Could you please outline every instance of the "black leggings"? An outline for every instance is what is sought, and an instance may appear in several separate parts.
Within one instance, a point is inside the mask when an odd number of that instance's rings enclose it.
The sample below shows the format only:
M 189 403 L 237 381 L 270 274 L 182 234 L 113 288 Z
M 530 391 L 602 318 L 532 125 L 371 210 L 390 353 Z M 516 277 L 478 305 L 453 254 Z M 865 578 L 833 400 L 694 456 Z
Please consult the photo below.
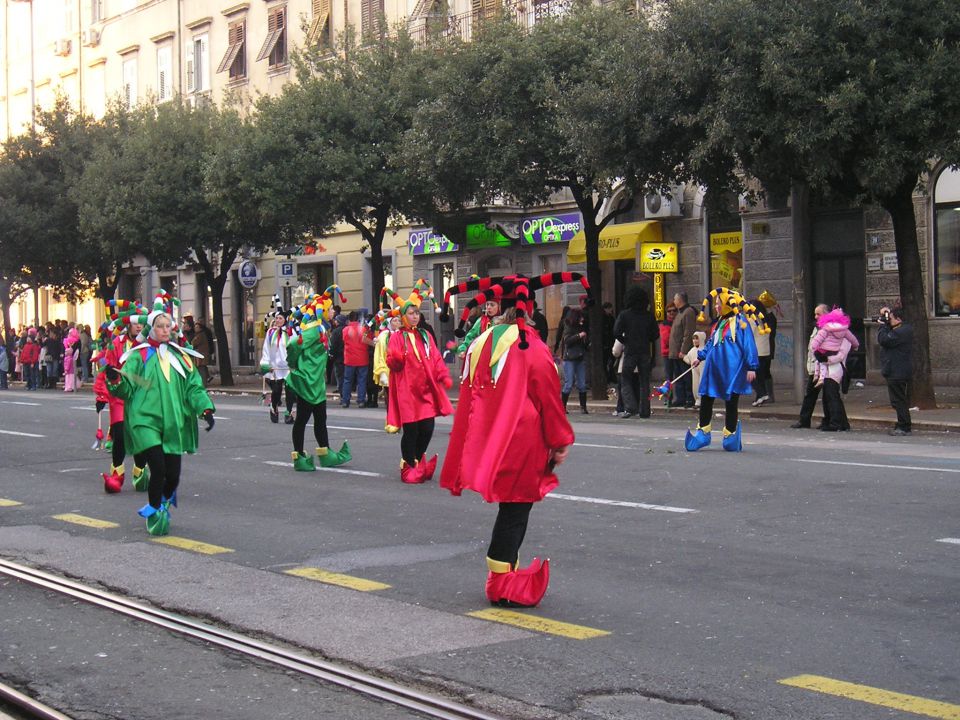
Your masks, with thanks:
M 730 399 L 725 401 L 725 428 L 732 433 L 736 431 L 738 419 L 738 410 L 739 394 L 731 394 Z M 699 414 L 699 426 L 703 427 L 711 423 L 715 398 L 704 394 L 701 398 L 701 404 Z
M 119 421 L 110 425 L 110 435 L 113 443 L 111 452 L 113 467 L 118 467 L 122 466 L 126 455 L 124 439 L 124 421 Z M 134 462 L 136 467 L 143 468 L 146 461 L 144 453 L 134 455 Z
M 159 508 L 163 498 L 170 499 L 179 485 L 181 469 L 181 456 L 177 454 L 165 454 L 160 444 L 145 450 L 142 454 L 150 468 L 150 478 L 148 490 L 149 504 L 155 508 Z
M 329 442 L 326 424 L 326 401 L 315 405 L 298 396 L 296 416 L 292 431 L 292 437 L 294 449 L 297 453 L 304 453 L 305 428 L 310 418 L 314 418 L 314 434 L 319 447 L 328 447 Z
M 278 410 L 280 405 L 282 392 L 286 389 L 286 411 L 288 414 L 292 411 L 294 404 L 297 400 L 295 392 L 286 384 L 284 379 L 268 380 L 271 388 L 271 406 L 274 411 Z
M 524 539 L 527 528 L 529 513 L 534 503 L 508 502 L 501 502 L 499 506 L 499 510 L 495 523 L 490 544 L 486 555 L 494 560 L 511 564 L 517 564 L 520 547 Z
M 402 427 L 401 452 L 403 460 L 411 466 L 425 454 L 433 435 L 435 423 L 435 418 L 428 418 L 416 422 L 404 423 Z

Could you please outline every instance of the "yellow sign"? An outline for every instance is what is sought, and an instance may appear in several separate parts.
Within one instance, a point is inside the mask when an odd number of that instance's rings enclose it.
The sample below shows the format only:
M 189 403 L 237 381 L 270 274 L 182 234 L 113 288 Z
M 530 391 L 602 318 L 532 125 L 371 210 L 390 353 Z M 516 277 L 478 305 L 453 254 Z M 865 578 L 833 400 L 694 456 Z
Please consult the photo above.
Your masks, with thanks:
M 664 243 L 642 243 L 640 249 L 640 272 L 679 272 L 677 245 Z
M 653 289 L 654 311 L 655 317 L 658 321 L 662 321 L 665 316 L 665 307 L 666 303 L 665 288 L 665 279 L 663 273 L 659 272 L 653 274 Z
M 742 250 L 743 244 L 742 232 L 737 231 L 735 232 L 710 233 L 710 251 L 714 253 L 726 252 L 737 252 Z

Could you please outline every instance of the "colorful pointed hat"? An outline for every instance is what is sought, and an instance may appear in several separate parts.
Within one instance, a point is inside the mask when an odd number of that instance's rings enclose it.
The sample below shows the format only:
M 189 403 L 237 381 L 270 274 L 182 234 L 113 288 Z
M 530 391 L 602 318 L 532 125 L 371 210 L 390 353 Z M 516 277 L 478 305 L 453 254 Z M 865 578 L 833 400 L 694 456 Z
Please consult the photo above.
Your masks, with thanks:
M 139 301 L 120 299 L 111 299 L 105 303 L 105 313 L 109 320 L 105 324 L 114 335 L 120 335 L 126 332 L 131 323 L 143 324 L 147 322 L 147 310 Z
M 321 294 L 315 294 L 307 299 L 303 305 L 293 309 L 290 320 L 297 326 L 296 331 L 300 336 L 297 341 L 302 344 L 302 332 L 319 326 L 321 333 L 325 334 L 324 321 L 330 321 L 335 297 L 339 296 L 341 304 L 348 301 L 337 284 L 332 284 Z
M 385 287 L 381 290 L 380 299 L 380 310 L 377 316 L 379 322 L 394 316 L 403 316 L 409 307 L 414 306 L 419 308 L 425 299 L 435 300 L 432 287 L 427 280 L 420 278 L 416 282 L 410 295 L 405 299 L 390 288 Z M 394 307 L 390 307 L 391 301 Z
M 703 300 L 701 304 L 701 311 L 697 318 L 699 322 L 707 322 L 712 304 L 718 299 L 721 303 L 720 312 L 721 317 L 727 315 L 732 312 L 740 318 L 739 325 L 742 329 L 746 329 L 749 321 L 755 324 L 760 334 L 769 334 L 770 330 L 765 321 L 763 312 L 746 300 L 742 294 L 737 290 L 725 287 L 716 287 Z
M 271 310 L 267 312 L 264 318 L 264 326 L 269 327 L 275 318 L 279 316 L 286 318 L 289 316 L 291 311 L 284 309 L 282 301 L 278 294 L 274 294 L 271 301 Z
M 474 291 L 478 293 L 463 309 L 455 335 L 461 338 L 465 335 L 464 327 L 473 309 L 489 300 L 495 300 L 501 303 L 501 309 L 508 305 L 514 305 L 517 310 L 517 323 L 519 330 L 519 349 L 525 349 L 529 346 L 526 337 L 526 318 L 532 310 L 533 294 L 536 290 L 565 283 L 580 282 L 586 293 L 588 306 L 594 304 L 588 280 L 581 274 L 574 272 L 556 272 L 543 274 L 532 278 L 521 274 L 498 277 L 475 277 L 448 289 L 445 295 L 442 308 L 438 308 L 441 321 L 448 321 L 450 312 L 450 299 L 452 295 Z

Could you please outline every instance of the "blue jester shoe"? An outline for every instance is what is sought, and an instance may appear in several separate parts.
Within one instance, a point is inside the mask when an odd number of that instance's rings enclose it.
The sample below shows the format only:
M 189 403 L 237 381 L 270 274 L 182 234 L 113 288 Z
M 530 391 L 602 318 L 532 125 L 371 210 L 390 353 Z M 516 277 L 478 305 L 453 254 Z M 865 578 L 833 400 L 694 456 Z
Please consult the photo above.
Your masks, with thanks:
M 730 452 L 742 452 L 742 443 L 741 422 L 738 420 L 735 432 L 731 433 L 724 427 L 724 435 L 722 443 L 723 449 Z
M 688 429 L 687 431 L 684 444 L 687 451 L 694 452 L 711 444 L 711 431 L 698 427 L 695 433 L 691 433 Z

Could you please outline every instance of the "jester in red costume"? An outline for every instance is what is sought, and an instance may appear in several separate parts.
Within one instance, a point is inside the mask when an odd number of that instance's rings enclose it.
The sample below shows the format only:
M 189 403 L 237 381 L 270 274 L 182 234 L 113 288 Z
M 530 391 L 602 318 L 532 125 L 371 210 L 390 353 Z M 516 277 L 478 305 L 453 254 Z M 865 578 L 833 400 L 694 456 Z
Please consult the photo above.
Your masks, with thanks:
M 401 322 L 400 329 L 388 338 L 386 352 L 386 363 L 389 369 L 387 417 L 386 429 L 402 428 L 400 476 L 403 482 L 409 484 L 422 483 L 432 479 L 438 460 L 437 454 L 427 461 L 426 453 L 434 431 L 436 417 L 449 415 L 454 411 L 446 393 L 452 383 L 446 364 L 430 333 L 420 327 L 420 306 L 424 297 L 432 297 L 432 290 L 427 282 L 422 279 L 417 281 L 413 292 L 406 301 L 385 287 L 381 297 L 390 296 L 396 305 L 388 315 L 400 316 Z
M 109 405 L 109 436 L 112 441 L 111 453 L 112 463 L 109 473 L 101 473 L 105 492 L 111 494 L 120 492 L 125 480 L 124 462 L 127 449 L 124 439 L 124 420 L 125 406 L 123 400 L 108 390 L 106 372 L 99 372 L 95 378 L 94 389 L 98 414 Z M 112 299 L 106 303 L 107 316 L 111 319 L 110 327 L 116 335 L 108 340 L 97 361 L 98 366 L 102 371 L 107 367 L 122 368 L 121 360 L 129 350 L 137 344 L 137 336 L 141 328 L 138 319 L 147 313 L 140 304 L 134 301 Z M 136 491 L 147 491 L 150 476 L 145 457 L 142 453 L 134 454 L 133 484 Z
M 449 311 L 449 294 L 474 289 L 482 291 L 464 311 L 459 331 L 473 306 L 494 296 L 503 304 L 517 303 L 503 314 L 503 322 L 491 326 L 470 345 L 465 358 L 458 405 L 439 484 L 458 497 L 465 488 L 478 492 L 487 502 L 500 504 L 487 554 L 486 596 L 495 605 L 529 607 L 538 605 L 549 583 L 549 561 L 535 558 L 526 569 L 519 566 L 519 551 L 525 535 L 531 507 L 559 485 L 553 469 L 564 462 L 575 437 L 562 405 L 559 380 L 551 352 L 535 332 L 527 332 L 526 317 L 532 305 L 532 291 L 549 285 L 579 280 L 590 296 L 586 279 L 575 273 L 553 273 L 531 278 L 518 275 L 500 278 L 483 278 L 463 284 L 447 293 L 441 318 Z

